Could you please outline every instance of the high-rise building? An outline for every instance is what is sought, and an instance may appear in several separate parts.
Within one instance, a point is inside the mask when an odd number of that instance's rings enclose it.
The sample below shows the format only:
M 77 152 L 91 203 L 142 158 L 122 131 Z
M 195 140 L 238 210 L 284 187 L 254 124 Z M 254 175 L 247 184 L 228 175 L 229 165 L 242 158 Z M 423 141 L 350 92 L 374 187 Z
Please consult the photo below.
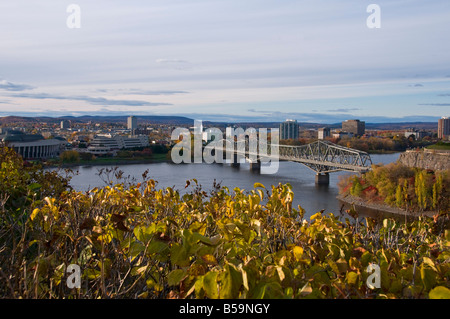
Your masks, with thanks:
M 137 128 L 137 118 L 134 116 L 130 116 L 129 118 L 128 116 L 127 123 L 127 129 L 131 130 L 133 133 Z
M 326 127 L 322 128 L 319 128 L 318 131 L 318 139 L 321 140 L 326 139 L 324 138 L 329 137 L 331 136 L 331 132 L 330 128 Z
M 357 119 L 353 120 L 347 120 L 343 122 L 342 123 L 342 130 L 346 132 L 353 133 L 354 135 L 361 136 L 365 134 L 365 122 Z
M 443 139 L 448 138 L 446 137 L 450 136 L 450 118 L 446 117 L 442 117 L 438 122 L 438 138 Z
M 299 125 L 296 120 L 287 119 L 284 123 L 280 123 L 280 139 L 298 139 L 299 137 Z
M 66 129 L 70 128 L 70 121 L 66 120 L 62 120 L 64 121 L 61 121 L 60 126 L 61 129 Z

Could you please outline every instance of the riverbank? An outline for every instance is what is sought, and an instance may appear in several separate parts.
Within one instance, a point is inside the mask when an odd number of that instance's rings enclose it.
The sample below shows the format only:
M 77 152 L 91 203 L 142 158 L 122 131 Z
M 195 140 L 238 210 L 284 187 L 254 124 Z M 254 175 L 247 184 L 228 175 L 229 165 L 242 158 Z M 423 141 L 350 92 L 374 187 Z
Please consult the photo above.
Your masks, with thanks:
M 380 203 L 368 202 L 358 197 L 350 195 L 338 195 L 336 198 L 341 202 L 348 205 L 355 206 L 358 212 L 358 208 L 367 209 L 371 211 L 369 215 L 383 216 L 387 214 L 400 217 L 402 216 L 411 217 L 417 217 L 423 215 L 429 217 L 431 217 L 439 212 L 433 211 L 426 211 L 422 213 L 415 212 L 411 211 L 407 211 L 403 209 L 397 207 L 393 207 L 384 203 Z
M 435 150 L 423 149 L 421 150 L 410 150 L 405 152 L 401 154 L 399 158 L 399 162 L 409 167 L 416 167 L 424 169 L 437 170 L 446 170 L 450 169 L 450 152 L 445 150 Z
M 164 156 L 145 159 L 116 158 L 99 158 L 94 160 L 86 161 L 82 161 L 71 163 L 62 163 L 58 162 L 52 163 L 45 163 L 44 166 L 48 168 L 53 168 L 57 167 L 66 168 L 70 168 L 86 166 L 102 166 L 107 165 L 116 166 L 120 165 L 141 164 L 163 163 L 165 162 L 169 163 L 173 161 L 167 158 L 164 153 Z

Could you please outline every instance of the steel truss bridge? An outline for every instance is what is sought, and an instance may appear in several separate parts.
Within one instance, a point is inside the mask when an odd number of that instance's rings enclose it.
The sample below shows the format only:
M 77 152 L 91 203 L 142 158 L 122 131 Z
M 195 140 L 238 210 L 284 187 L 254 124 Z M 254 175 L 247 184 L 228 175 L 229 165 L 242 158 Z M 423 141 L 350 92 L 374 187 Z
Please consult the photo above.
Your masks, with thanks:
M 253 170 L 261 170 L 261 162 L 269 160 L 289 161 L 301 163 L 316 172 L 316 184 L 329 184 L 329 172 L 346 171 L 364 173 L 371 169 L 372 162 L 369 154 L 365 152 L 337 145 L 328 141 L 318 140 L 309 144 L 300 146 L 278 145 L 278 156 L 270 153 L 270 146 L 269 151 L 262 155 L 261 152 L 250 152 L 247 146 L 245 150 L 240 151 L 235 147 L 233 152 L 234 156 L 232 163 L 233 166 L 239 166 L 239 161 L 238 157 L 244 158 L 250 162 L 250 168 Z M 224 148 L 224 153 L 224 157 L 226 149 Z
M 298 162 L 303 164 L 317 173 L 329 173 L 339 171 L 366 172 L 371 169 L 372 162 L 369 154 L 365 152 L 337 145 L 327 141 L 320 140 L 303 146 L 295 146 L 279 145 L 279 160 Z

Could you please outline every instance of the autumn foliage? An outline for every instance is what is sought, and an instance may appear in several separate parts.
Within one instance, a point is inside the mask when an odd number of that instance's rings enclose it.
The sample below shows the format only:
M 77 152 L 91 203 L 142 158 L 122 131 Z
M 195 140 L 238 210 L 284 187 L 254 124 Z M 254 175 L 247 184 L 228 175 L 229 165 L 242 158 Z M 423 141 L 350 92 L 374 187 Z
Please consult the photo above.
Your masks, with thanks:
M 54 195 L 43 192 L 43 185 L 27 188 L 32 179 L 24 175 L 28 169 L 9 152 L 3 157 L 0 172 L 1 186 L 8 179 L 15 180 L 0 190 L 0 297 L 12 298 L 256 298 L 449 298 L 450 259 L 450 236 L 445 215 L 432 219 L 423 217 L 408 223 L 387 219 L 379 224 L 369 218 L 362 220 L 318 213 L 305 219 L 303 209 L 292 205 L 294 195 L 289 184 L 266 188 L 258 183 L 249 191 L 217 186 L 212 192 L 205 192 L 195 179 L 188 181 L 184 194 L 171 188 L 158 189 L 156 180 L 146 180 L 135 185 L 112 184 L 86 192 L 77 192 L 68 187 L 63 191 L 55 190 Z M 68 289 L 66 269 L 71 264 L 79 265 L 82 271 L 80 288 Z M 380 265 L 380 288 L 371 289 L 365 284 L 370 274 L 366 268 L 373 263 Z M 10 195 L 24 200 L 10 202 Z
M 343 177 L 338 184 L 342 195 L 350 195 L 359 197 L 370 202 L 381 203 L 396 207 L 412 212 L 416 212 L 433 211 L 437 212 L 448 213 L 450 209 L 450 171 L 434 171 L 416 168 L 411 168 L 399 163 L 392 163 L 387 165 L 373 165 L 372 170 L 367 173 L 360 176 L 352 175 Z

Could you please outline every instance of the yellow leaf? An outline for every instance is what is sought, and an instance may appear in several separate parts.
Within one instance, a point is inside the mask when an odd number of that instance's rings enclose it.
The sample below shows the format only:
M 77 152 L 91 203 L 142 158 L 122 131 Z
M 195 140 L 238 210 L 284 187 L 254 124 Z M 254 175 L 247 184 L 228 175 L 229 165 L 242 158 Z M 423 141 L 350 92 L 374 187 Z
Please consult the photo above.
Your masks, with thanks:
M 206 255 L 201 256 L 201 258 L 206 264 L 213 265 L 217 265 L 217 261 L 215 257 L 214 256 L 210 254 L 206 254 Z
M 296 260 L 298 261 L 300 260 L 302 256 L 304 251 L 302 247 L 296 246 L 293 249 L 293 253 Z
M 443 286 L 439 286 L 437 287 L 436 287 L 429 292 L 429 298 L 432 299 L 450 299 L 450 289 L 447 288 Z
M 40 211 L 37 207 L 36 210 L 35 208 L 30 216 L 30 219 L 33 221 L 39 212 Z

